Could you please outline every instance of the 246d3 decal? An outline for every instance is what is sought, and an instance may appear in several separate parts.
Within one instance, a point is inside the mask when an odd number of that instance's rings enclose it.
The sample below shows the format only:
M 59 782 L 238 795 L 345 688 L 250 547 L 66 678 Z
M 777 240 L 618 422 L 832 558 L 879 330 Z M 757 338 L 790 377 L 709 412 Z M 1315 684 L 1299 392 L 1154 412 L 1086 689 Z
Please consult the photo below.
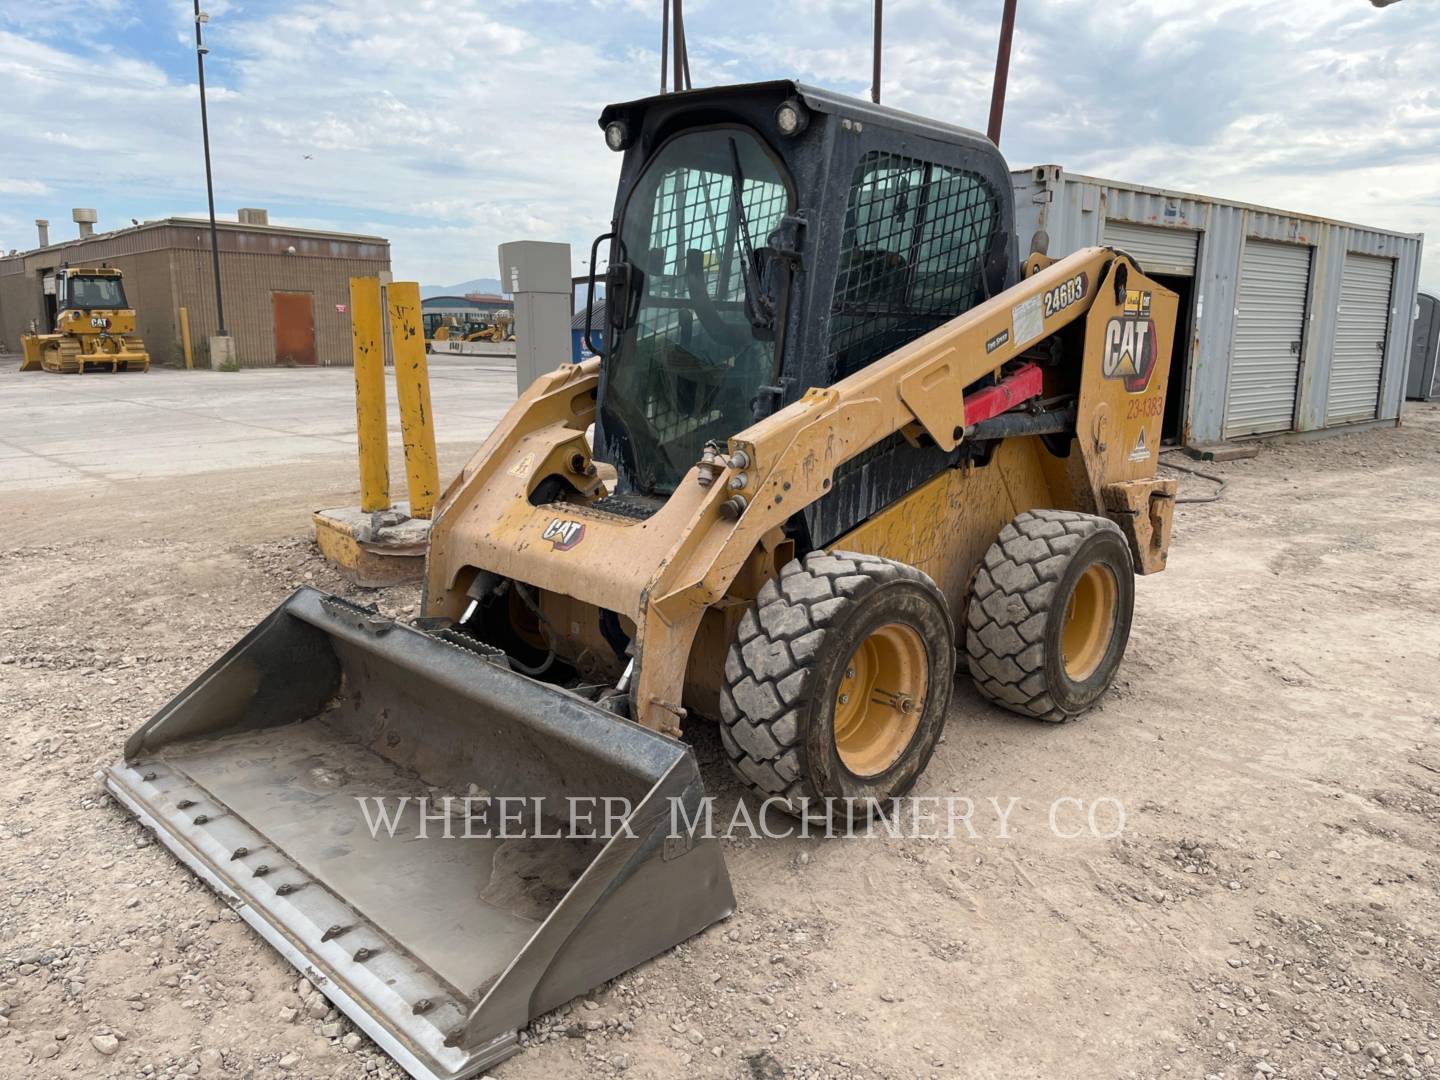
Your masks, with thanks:
M 1048 318 L 1084 298 L 1088 290 L 1088 275 L 1082 272 L 1046 292 L 1044 298 L 1044 316 Z

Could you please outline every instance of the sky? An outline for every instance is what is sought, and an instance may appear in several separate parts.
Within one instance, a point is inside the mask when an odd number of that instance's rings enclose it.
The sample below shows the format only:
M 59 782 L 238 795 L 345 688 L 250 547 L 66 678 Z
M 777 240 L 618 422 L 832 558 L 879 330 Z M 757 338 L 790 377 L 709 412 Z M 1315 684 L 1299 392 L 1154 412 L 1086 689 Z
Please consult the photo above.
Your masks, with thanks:
M 208 0 L 206 72 L 218 213 L 233 220 L 238 206 L 266 207 L 273 223 L 376 234 L 390 238 L 395 278 L 437 285 L 496 275 L 496 245 L 516 238 L 567 241 L 579 264 L 610 219 L 619 158 L 606 149 L 596 119 L 603 105 L 658 91 L 661 0 L 578 0 L 258 2 Z M 1020 0 L 1002 149 L 1012 167 L 1057 162 L 1070 171 L 1268 205 L 1430 236 L 1421 287 L 1440 293 L 1440 1 L 1406 0 L 1377 11 L 1368 0 L 1152 0 L 1100 5 L 1090 0 Z M 34 218 L 50 219 L 52 240 L 75 236 L 72 207 L 97 207 L 102 230 L 150 217 L 205 215 L 205 195 L 191 5 L 181 0 L 70 0 L 62 5 L 0 1 L 0 250 L 34 247 Z M 693 82 L 698 86 L 790 76 L 862 97 L 869 93 L 871 0 L 688 0 L 685 8 Z M 979 129 L 985 128 L 1001 0 L 887 0 L 883 90 L 885 103 Z

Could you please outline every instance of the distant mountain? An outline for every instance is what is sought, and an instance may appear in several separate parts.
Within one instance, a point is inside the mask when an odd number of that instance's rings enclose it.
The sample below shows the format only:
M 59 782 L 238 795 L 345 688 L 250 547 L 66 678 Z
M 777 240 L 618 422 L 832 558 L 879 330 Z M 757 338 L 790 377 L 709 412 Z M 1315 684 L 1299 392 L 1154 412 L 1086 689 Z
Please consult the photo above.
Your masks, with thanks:
M 492 278 L 477 278 L 453 285 L 443 286 L 421 285 L 420 292 L 422 299 L 437 296 L 463 296 L 470 293 L 491 294 L 499 294 L 503 292 L 501 279 Z

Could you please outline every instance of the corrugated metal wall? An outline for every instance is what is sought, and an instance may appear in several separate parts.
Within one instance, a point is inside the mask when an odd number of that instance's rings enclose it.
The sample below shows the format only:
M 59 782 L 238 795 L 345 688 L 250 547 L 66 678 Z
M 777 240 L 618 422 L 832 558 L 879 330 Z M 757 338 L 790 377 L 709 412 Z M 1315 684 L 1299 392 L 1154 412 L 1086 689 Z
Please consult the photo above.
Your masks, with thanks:
M 1311 216 L 1071 174 L 1052 164 L 1012 173 L 1016 196 L 1017 232 L 1023 248 L 1034 231 L 1044 229 L 1050 237 L 1050 254 L 1057 257 L 1100 242 L 1108 220 L 1197 230 L 1200 234 L 1194 305 L 1194 338 L 1190 344 L 1183 438 L 1192 444 L 1222 440 L 1241 262 L 1248 239 L 1304 244 L 1313 248 L 1309 307 L 1302 351 L 1294 430 L 1305 431 L 1324 429 L 1341 280 L 1347 252 L 1394 259 L 1395 270 L 1377 416 L 1388 421 L 1398 417 L 1406 369 L 1422 245 L 1420 236 L 1330 221 Z
M 19 351 L 21 333 L 43 316 L 40 275 L 63 261 L 76 265 L 105 263 L 123 271 L 128 300 L 137 311 L 137 329 L 158 364 L 182 364 L 178 309 L 187 306 L 197 365 L 205 365 L 205 342 L 217 329 L 208 226 L 206 222 L 170 219 L 81 241 L 69 241 L 0 261 L 0 347 Z M 349 302 L 349 279 L 353 276 L 375 276 L 389 270 L 389 246 L 383 239 L 222 223 L 218 231 L 227 328 L 234 340 L 241 367 L 266 367 L 275 364 L 273 291 L 306 292 L 313 296 L 317 352 L 320 365 L 351 364 L 349 314 L 336 308 Z
M 349 365 L 352 361 L 349 313 L 337 311 L 336 305 L 349 305 L 349 277 L 377 276 L 375 261 L 359 259 L 289 257 L 282 255 L 221 252 L 221 276 L 228 333 L 235 339 L 238 362 L 243 367 L 273 366 L 275 362 L 274 320 L 272 298 L 273 291 L 306 292 L 313 294 L 317 352 L 321 366 Z M 188 307 L 192 338 L 199 344 L 215 332 L 217 324 L 209 252 L 176 250 L 172 252 L 179 303 Z

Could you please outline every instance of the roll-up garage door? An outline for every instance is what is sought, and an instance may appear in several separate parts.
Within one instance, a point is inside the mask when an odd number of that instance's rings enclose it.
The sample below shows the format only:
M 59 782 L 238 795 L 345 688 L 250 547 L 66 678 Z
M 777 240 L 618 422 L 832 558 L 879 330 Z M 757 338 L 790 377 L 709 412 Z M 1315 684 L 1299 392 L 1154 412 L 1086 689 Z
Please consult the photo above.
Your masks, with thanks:
M 1193 276 L 1195 272 L 1198 233 L 1181 229 L 1144 225 L 1120 221 L 1107 221 L 1104 228 L 1103 244 L 1121 249 L 1138 261 L 1145 273 L 1187 276 Z
M 1235 327 L 1228 380 L 1224 429 L 1226 437 L 1289 430 L 1293 426 L 1311 262 L 1311 248 L 1304 246 L 1247 239 L 1242 258 Z
M 1372 419 L 1377 415 L 1380 383 L 1388 325 L 1394 263 L 1389 259 L 1348 253 L 1345 260 L 1329 382 L 1326 412 L 1326 425 Z

